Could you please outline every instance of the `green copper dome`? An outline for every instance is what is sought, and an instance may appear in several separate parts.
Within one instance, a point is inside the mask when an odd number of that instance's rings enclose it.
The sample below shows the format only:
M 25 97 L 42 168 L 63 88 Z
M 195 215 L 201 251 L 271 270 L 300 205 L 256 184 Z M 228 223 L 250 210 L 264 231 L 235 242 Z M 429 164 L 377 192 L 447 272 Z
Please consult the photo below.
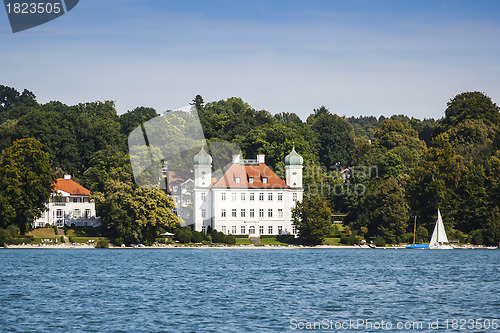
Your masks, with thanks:
M 285 158 L 285 165 L 300 165 L 300 167 L 303 163 L 303 158 L 296 152 L 294 146 L 292 150 Z
M 212 157 L 205 151 L 203 147 L 202 147 L 199 153 L 194 156 L 194 164 L 199 165 L 211 165 L 212 163 Z

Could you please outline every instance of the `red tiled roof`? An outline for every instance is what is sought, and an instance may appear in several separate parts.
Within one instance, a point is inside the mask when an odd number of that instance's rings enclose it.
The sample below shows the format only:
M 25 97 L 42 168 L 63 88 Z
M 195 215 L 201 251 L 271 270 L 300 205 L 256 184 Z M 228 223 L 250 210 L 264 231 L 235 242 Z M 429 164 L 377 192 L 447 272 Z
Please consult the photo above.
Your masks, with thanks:
M 72 195 L 89 195 L 91 194 L 90 190 L 89 190 L 77 183 L 71 179 L 58 178 L 56 181 L 55 186 L 55 190 L 60 190 L 68 193 Z
M 211 186 L 214 188 L 289 188 L 285 181 L 278 177 L 267 165 L 263 163 L 252 165 L 242 165 L 238 163 L 233 163 L 216 183 Z M 240 183 L 236 183 L 236 178 L 240 178 Z M 267 178 L 267 183 L 263 183 L 263 178 Z M 253 178 L 253 183 L 248 182 L 250 178 Z

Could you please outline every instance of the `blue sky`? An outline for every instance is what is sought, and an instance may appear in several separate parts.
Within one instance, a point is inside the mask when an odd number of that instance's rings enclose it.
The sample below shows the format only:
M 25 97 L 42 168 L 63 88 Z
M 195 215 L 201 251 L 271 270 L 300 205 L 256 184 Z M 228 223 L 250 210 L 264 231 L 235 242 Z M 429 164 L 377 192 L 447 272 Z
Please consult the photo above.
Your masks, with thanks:
M 11 31 L 5 11 L 0 9 L 0 84 L 33 91 L 42 103 L 57 99 L 68 104 L 99 100 L 115 100 L 119 114 L 141 105 L 153 107 L 159 111 L 185 106 L 199 93 L 208 101 L 240 97 L 257 109 L 265 109 L 271 112 L 295 112 L 304 118 L 322 104 L 338 115 L 381 115 L 404 114 L 419 118 L 443 116 L 447 101 L 459 92 L 477 90 L 484 92 L 500 104 L 500 1 L 473 0 L 393 1 L 360 0 L 342 1 L 207 1 L 129 0 L 82 0 L 75 8 L 64 16 L 41 26 L 14 35 Z

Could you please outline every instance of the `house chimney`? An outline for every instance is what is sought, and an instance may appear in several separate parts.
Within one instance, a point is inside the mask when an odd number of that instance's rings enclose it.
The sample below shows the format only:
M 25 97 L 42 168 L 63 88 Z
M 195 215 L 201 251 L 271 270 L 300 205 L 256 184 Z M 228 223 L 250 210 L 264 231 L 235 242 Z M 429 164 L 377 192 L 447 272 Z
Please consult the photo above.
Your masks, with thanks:
M 64 175 L 64 179 L 67 180 L 71 180 L 71 175 Z
M 240 162 L 240 154 L 235 154 L 233 155 L 232 156 L 232 160 L 234 164 L 239 164 Z
M 257 156 L 257 160 L 259 164 L 264 164 L 265 162 L 265 154 L 258 154 Z

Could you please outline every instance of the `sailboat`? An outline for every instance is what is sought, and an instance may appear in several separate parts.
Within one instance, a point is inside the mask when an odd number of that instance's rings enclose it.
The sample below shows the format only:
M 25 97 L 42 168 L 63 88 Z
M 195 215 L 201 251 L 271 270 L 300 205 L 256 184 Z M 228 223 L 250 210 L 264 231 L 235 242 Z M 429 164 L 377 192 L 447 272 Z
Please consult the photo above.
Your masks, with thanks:
M 429 248 L 432 249 L 453 249 L 452 245 L 447 245 L 443 243 L 449 243 L 444 226 L 441 215 L 439 209 L 438 210 L 438 215 L 433 233 L 429 244 Z

